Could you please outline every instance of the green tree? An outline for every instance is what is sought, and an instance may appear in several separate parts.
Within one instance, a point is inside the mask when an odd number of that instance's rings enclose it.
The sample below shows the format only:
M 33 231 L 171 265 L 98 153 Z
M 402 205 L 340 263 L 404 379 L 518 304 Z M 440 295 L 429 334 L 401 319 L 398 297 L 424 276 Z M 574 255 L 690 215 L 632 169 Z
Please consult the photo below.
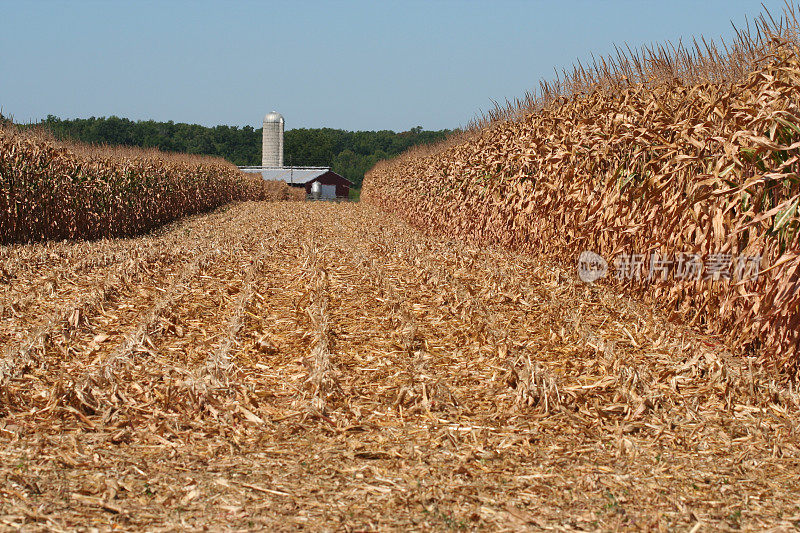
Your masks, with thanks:
M 183 123 L 147 121 L 133 121 L 115 116 L 95 118 L 63 120 L 53 115 L 49 115 L 37 125 L 51 130 L 57 138 L 78 140 L 82 142 L 151 147 L 166 151 L 211 155 L 224 158 L 237 165 L 259 165 L 261 161 L 261 130 L 246 126 L 242 128 L 222 125 L 211 128 Z M 328 166 L 360 187 L 365 173 L 379 160 L 394 157 L 414 145 L 437 142 L 450 134 L 452 130 L 426 131 L 419 125 L 407 131 L 397 133 L 391 130 L 371 131 L 350 131 L 328 128 L 303 128 L 286 130 L 284 141 L 284 161 L 287 166 Z

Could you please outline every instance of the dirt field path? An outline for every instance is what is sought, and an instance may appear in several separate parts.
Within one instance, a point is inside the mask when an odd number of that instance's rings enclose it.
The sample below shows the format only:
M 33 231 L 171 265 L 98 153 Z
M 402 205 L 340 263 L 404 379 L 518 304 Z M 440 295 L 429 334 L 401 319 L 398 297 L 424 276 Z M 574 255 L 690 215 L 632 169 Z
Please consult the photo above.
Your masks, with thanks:
M 790 530 L 800 527 L 800 394 L 740 359 L 731 359 L 714 340 L 671 325 L 646 309 L 599 287 L 582 285 L 572 273 L 503 251 L 425 236 L 365 205 L 316 203 L 246 203 L 190 218 L 147 237 L 126 240 L 4 247 L 0 257 L 0 529 L 47 530 L 348 530 Z

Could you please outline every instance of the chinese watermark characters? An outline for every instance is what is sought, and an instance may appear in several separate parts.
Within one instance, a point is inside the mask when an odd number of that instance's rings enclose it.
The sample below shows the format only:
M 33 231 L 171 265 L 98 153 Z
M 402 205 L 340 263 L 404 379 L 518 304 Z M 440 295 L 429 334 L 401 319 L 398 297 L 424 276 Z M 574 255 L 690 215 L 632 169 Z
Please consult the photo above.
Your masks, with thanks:
M 735 283 L 755 280 L 759 276 L 762 256 L 738 256 L 728 253 L 714 253 L 704 256 L 692 253 L 680 253 L 673 255 L 661 255 L 656 251 L 649 254 L 625 253 L 617 255 L 613 263 L 615 277 L 620 280 L 644 280 L 650 282 L 665 282 L 671 277 L 675 280 L 695 281 L 700 280 L 710 280 L 714 282 L 731 282 Z M 583 282 L 591 283 L 607 275 L 609 268 L 608 262 L 595 252 L 583 251 L 578 260 L 578 275 Z

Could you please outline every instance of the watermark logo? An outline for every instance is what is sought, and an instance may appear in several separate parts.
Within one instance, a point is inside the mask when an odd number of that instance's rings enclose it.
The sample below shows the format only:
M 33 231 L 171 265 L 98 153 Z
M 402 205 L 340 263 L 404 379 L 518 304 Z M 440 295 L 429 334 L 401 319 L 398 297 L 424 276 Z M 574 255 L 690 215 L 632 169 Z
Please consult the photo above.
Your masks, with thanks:
M 760 273 L 761 256 L 737 256 L 727 253 L 712 253 L 704 257 L 698 254 L 688 253 L 679 253 L 673 256 L 660 255 L 656 251 L 648 254 L 625 253 L 617 255 L 613 263 L 615 270 L 615 278 L 623 280 L 667 281 L 670 276 L 675 280 L 710 280 L 714 282 L 739 282 L 756 280 Z M 583 282 L 592 283 L 608 274 L 609 266 L 606 260 L 594 252 L 583 251 L 578 258 L 578 275 Z
M 592 283 L 605 276 L 608 271 L 608 262 L 600 255 L 590 251 L 583 251 L 580 255 L 578 261 L 578 274 L 580 279 L 587 283 Z

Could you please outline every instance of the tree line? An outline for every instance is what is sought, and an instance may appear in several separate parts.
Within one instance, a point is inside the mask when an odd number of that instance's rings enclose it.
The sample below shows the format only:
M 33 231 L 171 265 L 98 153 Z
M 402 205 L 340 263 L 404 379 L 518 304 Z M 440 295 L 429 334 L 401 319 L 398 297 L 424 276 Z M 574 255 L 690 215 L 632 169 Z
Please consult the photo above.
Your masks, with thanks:
M 90 143 L 158 148 L 164 151 L 210 155 L 224 158 L 239 166 L 261 165 L 261 148 L 262 130 L 248 126 L 240 127 L 223 125 L 212 127 L 183 123 L 147 121 L 133 121 L 115 116 L 83 119 L 63 119 L 51 115 L 34 125 L 49 130 L 59 139 L 69 139 Z M 425 131 L 419 126 L 403 133 L 389 130 L 373 131 L 350 131 L 328 128 L 303 128 L 286 130 L 284 137 L 284 164 L 288 166 L 326 166 L 353 182 L 358 189 L 361 185 L 364 175 L 377 161 L 395 156 L 415 145 L 438 142 L 450 134 L 452 130 Z

